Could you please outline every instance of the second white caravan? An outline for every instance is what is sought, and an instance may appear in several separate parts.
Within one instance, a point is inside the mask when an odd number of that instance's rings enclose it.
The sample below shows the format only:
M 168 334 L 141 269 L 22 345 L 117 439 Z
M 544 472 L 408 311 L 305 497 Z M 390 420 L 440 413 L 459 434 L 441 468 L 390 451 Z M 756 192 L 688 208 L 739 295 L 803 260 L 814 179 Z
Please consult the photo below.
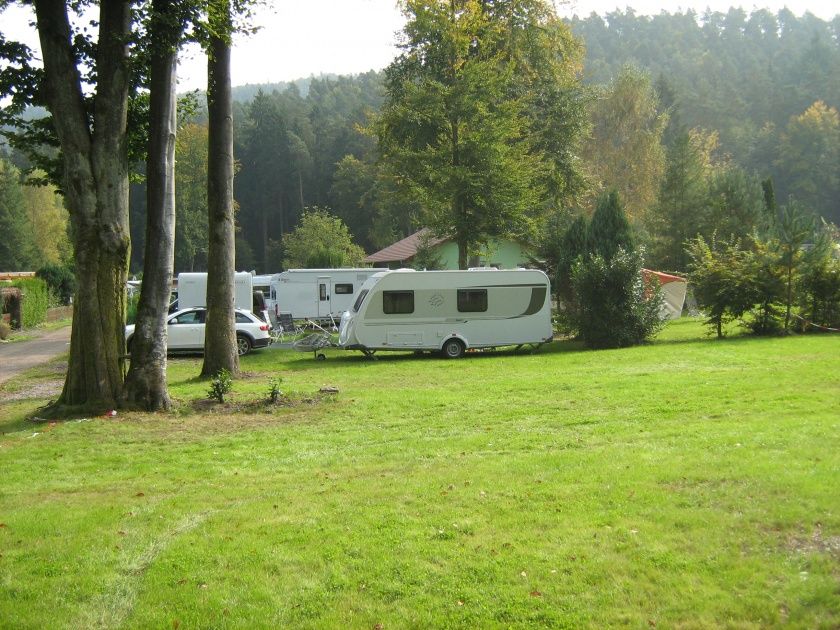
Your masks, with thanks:
M 345 269 L 294 269 L 275 274 L 271 277 L 269 298 L 275 317 L 282 312 L 289 313 L 296 319 L 309 319 L 322 321 L 337 320 L 353 303 L 353 295 L 368 278 L 383 270 L 371 268 L 347 268 Z
M 429 271 L 396 270 L 378 273 L 363 284 L 351 309 L 342 317 L 338 344 L 345 349 L 357 349 L 369 355 L 378 350 L 423 350 L 442 351 L 447 358 L 461 357 L 466 349 L 516 345 L 537 345 L 551 341 L 553 337 L 549 280 L 544 272 L 533 270 Z

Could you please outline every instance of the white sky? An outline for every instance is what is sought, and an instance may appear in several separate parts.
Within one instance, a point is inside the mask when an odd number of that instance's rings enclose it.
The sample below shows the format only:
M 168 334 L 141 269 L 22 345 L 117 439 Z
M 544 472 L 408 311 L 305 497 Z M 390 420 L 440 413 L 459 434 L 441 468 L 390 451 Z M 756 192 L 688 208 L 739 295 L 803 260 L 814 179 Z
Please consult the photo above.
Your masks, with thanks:
M 396 56 L 395 33 L 401 29 L 403 21 L 395 0 L 275 0 L 259 11 L 256 22 L 262 29 L 255 35 L 236 40 L 232 58 L 233 85 L 286 81 L 323 73 L 352 74 L 384 68 Z M 700 13 L 709 8 L 715 11 L 725 11 L 739 0 L 680 0 L 674 3 L 663 0 L 573 0 L 569 2 L 557 2 L 558 11 L 565 16 L 575 14 L 585 16 L 593 12 L 603 15 L 620 7 L 632 6 L 637 14 L 656 14 L 664 10 L 670 12 L 691 8 Z M 830 19 L 840 12 L 840 7 L 835 0 L 800 0 L 793 6 L 783 0 L 762 0 L 758 2 L 739 2 L 748 12 L 755 8 L 767 8 L 774 12 L 788 5 L 797 16 L 809 11 L 823 19 Z M 206 86 L 206 62 L 198 49 L 186 51 L 182 56 L 179 72 L 179 90 L 202 89 Z M 2 13 L 0 30 L 9 38 L 21 39 L 37 48 L 37 35 L 28 24 L 28 10 L 14 6 Z

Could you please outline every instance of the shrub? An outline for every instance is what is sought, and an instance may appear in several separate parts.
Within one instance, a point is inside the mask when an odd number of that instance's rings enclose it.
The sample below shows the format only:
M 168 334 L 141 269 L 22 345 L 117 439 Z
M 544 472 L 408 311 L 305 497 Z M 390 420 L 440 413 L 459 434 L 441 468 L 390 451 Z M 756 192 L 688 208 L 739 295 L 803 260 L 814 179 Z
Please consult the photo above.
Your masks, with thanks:
M 208 392 L 208 397 L 215 400 L 220 403 L 224 403 L 224 398 L 232 389 L 232 379 L 231 374 L 228 370 L 223 368 L 212 378 L 211 386 Z
M 283 379 L 280 376 L 273 378 L 269 381 L 268 402 L 275 405 L 283 394 L 281 390 L 280 385 Z
M 7 339 L 11 331 L 10 325 L 4 321 L 0 320 L 0 340 L 4 340 Z
M 660 315 L 662 296 L 658 282 L 646 286 L 641 275 L 642 257 L 640 251 L 628 251 L 618 248 L 609 261 L 599 254 L 579 261 L 575 265 L 572 272 L 573 287 L 578 300 L 577 328 L 587 346 L 595 348 L 623 347 L 641 343 L 655 335 L 664 323 Z
M 723 337 L 723 325 L 730 321 L 740 318 L 753 307 L 753 289 L 750 284 L 749 265 L 751 254 L 748 250 L 742 248 L 741 241 L 735 238 L 719 241 L 714 234 L 710 243 L 700 236 L 690 242 L 687 250 L 689 257 L 689 280 L 698 306 L 706 312 L 707 318 L 705 323 L 715 329 L 718 338 Z
M 36 276 L 44 280 L 47 284 L 50 290 L 60 301 L 62 305 L 70 304 L 75 290 L 75 276 L 69 267 L 57 265 L 47 265 L 36 271 Z
M 830 256 L 825 256 L 808 262 L 800 280 L 800 305 L 804 319 L 818 327 L 840 328 L 840 261 Z
M 27 328 L 36 326 L 45 322 L 50 299 L 49 292 L 46 282 L 39 278 L 24 278 L 13 281 L 12 285 L 21 289 L 22 293 L 21 310 L 21 326 Z

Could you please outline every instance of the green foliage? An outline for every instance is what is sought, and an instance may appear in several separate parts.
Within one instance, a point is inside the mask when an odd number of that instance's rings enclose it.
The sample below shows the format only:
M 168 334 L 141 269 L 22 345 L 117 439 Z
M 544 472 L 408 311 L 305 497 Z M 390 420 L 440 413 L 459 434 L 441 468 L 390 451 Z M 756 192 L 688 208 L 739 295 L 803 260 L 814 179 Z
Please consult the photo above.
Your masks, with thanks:
M 819 331 L 818 327 L 829 328 L 840 328 L 840 253 L 836 256 L 832 254 L 833 242 L 824 244 L 817 243 L 814 249 L 807 254 L 799 282 L 799 304 L 804 320 L 816 326 L 803 325 L 803 329 Z
M 0 155 L 0 271 L 26 271 L 36 264 L 36 250 L 32 232 L 29 228 L 24 197 L 19 172 L 14 166 Z
M 792 201 L 781 209 L 773 230 L 785 287 L 785 309 L 784 330 L 789 330 L 791 310 L 794 300 L 794 287 L 799 280 L 800 268 L 804 255 L 803 246 L 809 238 L 814 235 L 814 217 L 804 211 L 800 205 Z
M 709 242 L 703 236 L 697 236 L 689 242 L 687 249 L 690 262 L 689 267 L 689 282 L 698 305 L 706 314 L 706 324 L 714 328 L 718 338 L 724 337 L 724 326 L 732 320 L 739 319 L 753 307 L 754 299 L 749 270 L 752 260 L 750 251 L 742 247 L 742 242 L 739 238 L 719 239 L 714 234 Z
M 647 217 L 646 224 L 652 235 L 651 261 L 655 268 L 681 271 L 687 268 L 689 259 L 685 249 L 685 244 L 702 232 L 705 221 L 708 194 L 707 161 L 708 155 L 704 154 L 703 147 L 697 136 L 686 133 L 678 134 L 668 152 L 665 173 L 657 202 Z
M 553 192 L 563 191 L 574 176 L 570 169 L 550 160 L 548 156 L 568 156 L 580 130 L 574 123 L 557 133 L 566 121 L 560 114 L 553 122 L 540 117 L 550 104 L 539 97 L 537 86 L 551 87 L 553 79 L 565 78 L 552 87 L 553 105 L 564 104 L 570 111 L 580 107 L 573 95 L 576 91 L 574 55 L 579 51 L 547 2 L 520 0 L 498 5 L 459 0 L 450 4 L 413 0 L 403 5 L 407 21 L 403 34 L 403 52 L 385 71 L 386 100 L 375 126 L 384 163 L 397 182 L 399 194 L 423 208 L 422 221 L 438 235 L 449 235 L 459 246 L 459 267 L 466 267 L 470 250 L 493 237 L 527 234 L 530 220 L 548 204 Z M 556 125 L 551 134 L 547 123 Z
M 183 126 L 179 129 L 176 140 L 175 192 L 176 196 L 175 249 L 175 273 L 183 271 L 192 271 L 206 268 L 206 259 L 208 246 L 207 237 L 207 160 L 208 130 L 206 126 L 192 123 Z
M 282 377 L 277 376 L 271 378 L 269 381 L 269 386 L 267 399 L 270 404 L 277 404 L 283 395 L 281 388 L 281 385 L 283 381 Z
M 76 287 L 75 275 L 69 267 L 58 265 L 47 265 L 36 270 L 36 276 L 44 280 L 47 284 L 51 293 L 64 305 L 70 304 Z
M 572 281 L 578 305 L 577 326 L 583 340 L 590 348 L 609 348 L 630 346 L 649 340 L 660 330 L 664 323 L 660 315 L 662 295 L 658 283 L 652 283 L 646 286 L 641 275 L 642 257 L 638 251 L 627 251 L 620 246 L 608 260 L 599 253 L 578 261 L 572 270 Z
M 12 281 L 11 285 L 20 288 L 22 292 L 21 313 L 21 325 L 25 328 L 29 328 L 37 326 L 45 322 L 50 299 L 49 290 L 46 282 L 39 278 L 25 278 Z
M 707 237 L 716 232 L 722 235 L 746 238 L 756 229 L 765 223 L 765 194 L 758 179 L 750 176 L 740 168 L 730 167 L 717 170 L 711 174 L 708 184 L 708 199 L 705 210 L 698 218 L 702 223 L 700 233 Z
M 748 251 L 743 272 L 746 283 L 745 297 L 751 300 L 752 306 L 749 316 L 744 322 L 747 328 L 757 335 L 769 335 L 779 333 L 784 327 L 785 277 L 785 268 L 780 260 L 778 243 L 771 240 L 754 239 L 752 251 Z
M 594 14 L 570 20 L 572 31 L 587 43 L 586 76 L 592 84 L 607 84 L 627 63 L 640 65 L 652 75 L 666 81 L 684 129 L 717 129 L 724 154 L 731 155 L 734 165 L 765 177 L 772 174 L 779 200 L 794 195 L 820 215 L 835 222 L 840 221 L 838 158 L 836 111 L 840 106 L 840 83 L 837 76 L 840 58 L 836 21 L 822 20 L 809 13 L 798 17 L 787 8 L 775 13 L 760 8 L 749 13 L 734 7 L 725 12 L 661 12 L 655 16 L 638 15 L 631 10 L 611 12 L 604 17 Z M 803 113 L 813 109 L 802 121 Z
M 433 244 L 434 238 L 430 232 L 426 231 L 420 237 L 416 253 L 412 260 L 412 268 L 419 270 L 437 270 L 441 269 L 443 264 L 440 256 L 436 251 Z
M 135 324 L 136 320 L 140 297 L 140 291 L 136 291 L 133 293 L 128 295 L 126 299 L 126 324 Z
M 608 262 L 622 248 L 626 253 L 634 249 L 633 233 L 617 191 L 613 190 L 601 196 L 587 228 L 588 253 L 600 256 Z
M 347 227 L 342 220 L 330 214 L 326 208 L 313 207 L 306 210 L 300 220 L 298 227 L 283 239 L 284 255 L 284 264 L 286 268 L 308 268 L 311 262 L 320 264 L 326 262 L 333 267 L 361 265 L 365 255 L 363 250 L 354 243 Z
M 224 403 L 224 398 L 232 389 L 233 383 L 230 371 L 224 368 L 222 368 L 212 377 L 210 389 L 208 391 L 208 397 L 213 400 L 216 400 L 219 404 Z
M 625 205 L 627 214 L 636 221 L 642 219 L 656 200 L 665 166 L 665 152 L 661 140 L 669 116 L 658 108 L 657 97 L 648 74 L 632 65 L 625 65 L 609 85 L 598 90 L 598 96 L 591 105 L 592 133 L 584 148 L 583 156 L 593 184 L 591 194 L 597 197 L 611 190 L 618 191 Z

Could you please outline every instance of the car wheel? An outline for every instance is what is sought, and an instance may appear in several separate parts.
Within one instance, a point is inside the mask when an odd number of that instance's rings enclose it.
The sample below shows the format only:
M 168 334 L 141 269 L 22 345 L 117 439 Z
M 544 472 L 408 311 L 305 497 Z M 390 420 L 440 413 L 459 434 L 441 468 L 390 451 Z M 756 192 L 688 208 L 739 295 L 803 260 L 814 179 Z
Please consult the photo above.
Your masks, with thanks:
M 249 338 L 245 336 L 241 335 L 237 335 L 237 350 L 239 356 L 243 356 L 249 353 L 252 348 L 252 344 Z
M 463 356 L 465 349 L 464 344 L 459 339 L 451 338 L 444 343 L 442 350 L 445 357 L 449 359 L 455 359 Z

